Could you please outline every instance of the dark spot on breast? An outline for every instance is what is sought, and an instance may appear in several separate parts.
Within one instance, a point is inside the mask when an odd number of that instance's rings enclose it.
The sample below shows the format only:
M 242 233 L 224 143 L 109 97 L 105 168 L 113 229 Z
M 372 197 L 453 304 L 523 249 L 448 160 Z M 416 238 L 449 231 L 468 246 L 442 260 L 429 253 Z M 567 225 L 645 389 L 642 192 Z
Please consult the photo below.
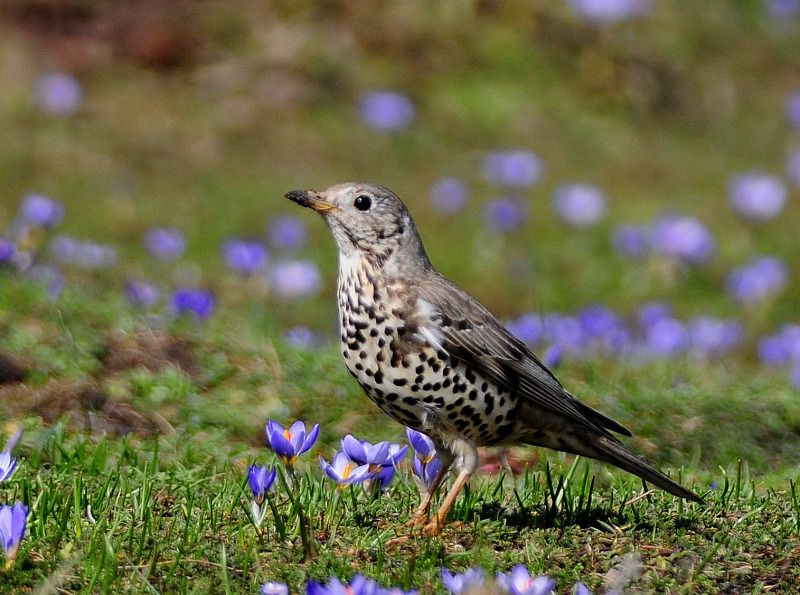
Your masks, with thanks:
M 359 362 L 357 362 L 354 367 L 355 367 L 356 370 L 361 371 L 364 369 L 362 364 Z
M 435 398 L 433 395 L 429 394 L 424 397 L 423 400 L 424 403 L 433 403 Z
M 417 383 L 422 383 L 424 380 L 424 375 L 420 374 L 418 374 L 415 378 L 414 382 Z M 430 389 L 425 389 L 428 390 Z
M 432 388 L 432 384 L 429 382 L 422 384 L 422 390 L 427 391 L 431 390 Z
M 484 401 L 486 406 L 485 408 L 485 412 L 486 414 L 490 414 L 494 408 L 494 400 L 493 396 L 487 394 L 487 395 L 484 396 Z
M 413 384 L 410 388 L 411 392 L 416 392 L 420 390 L 420 386 L 417 384 Z
M 363 350 L 362 349 L 359 353 L 359 358 L 362 359 L 366 359 L 367 355 L 365 351 Z
M 442 373 L 444 377 L 445 377 L 449 376 L 451 372 L 451 368 L 447 366 L 445 366 Z
M 473 389 L 469 392 L 468 397 L 469 399 L 474 401 L 475 400 L 477 399 L 478 393 L 477 389 Z
M 406 404 L 410 405 L 414 405 L 418 402 L 417 401 L 414 397 L 407 396 L 403 398 L 403 402 Z
M 446 352 L 442 350 L 438 350 L 437 353 L 437 357 L 441 360 L 446 362 L 449 356 Z
M 370 337 L 377 337 L 379 333 L 378 334 L 378 329 L 373 327 L 370 331 L 369 333 Z
M 503 407 L 504 406 L 506 402 L 506 398 L 504 397 L 500 397 L 498 402 L 498 406 L 501 407 Z
M 497 425 L 501 424 L 504 418 L 504 414 L 500 414 L 495 417 L 495 425 Z
M 476 413 L 474 408 L 473 407 L 469 405 L 465 405 L 461 410 L 461 414 L 466 417 L 469 417 Z
M 468 368 L 465 373 L 465 377 L 469 382 L 474 384 L 476 381 L 476 377 L 472 369 Z
M 425 366 L 420 364 L 421 365 L 416 366 L 415 371 L 416 374 L 422 374 L 425 370 Z
M 434 362 L 430 364 L 430 366 L 431 370 L 435 373 L 439 371 L 441 367 L 439 363 L 435 362 Z
M 453 411 L 454 412 L 451 412 L 447 415 L 448 419 L 453 420 L 457 419 L 459 416 L 457 412 Z
M 451 380 L 449 379 L 445 379 L 442 383 L 442 388 L 448 388 L 451 384 Z
M 378 384 L 383 384 L 384 374 L 380 370 L 374 373 L 374 381 Z
M 386 396 L 386 400 L 390 402 L 394 402 L 395 401 L 399 398 L 398 394 L 391 392 L 393 393 L 388 393 Z
M 401 387 L 407 385 L 408 381 L 407 379 L 403 378 L 396 378 L 392 381 L 395 386 Z
M 469 422 L 465 420 L 461 419 L 455 422 L 455 426 L 458 431 L 463 433 L 465 429 L 466 429 L 469 424 Z

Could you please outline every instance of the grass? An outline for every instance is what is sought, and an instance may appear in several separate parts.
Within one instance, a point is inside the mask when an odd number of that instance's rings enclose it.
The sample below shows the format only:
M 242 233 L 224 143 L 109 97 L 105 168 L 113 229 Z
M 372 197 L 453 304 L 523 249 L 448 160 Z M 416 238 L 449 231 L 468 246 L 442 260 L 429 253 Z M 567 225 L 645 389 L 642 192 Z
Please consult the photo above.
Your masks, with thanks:
M 578 579 L 602 592 L 620 565 L 635 568 L 631 588 L 675 592 L 791 592 L 800 580 L 800 489 L 796 486 L 799 424 L 793 394 L 768 377 L 689 362 L 666 362 L 642 368 L 601 361 L 568 363 L 561 373 L 568 387 L 636 431 L 632 445 L 697 489 L 709 503 L 705 506 L 688 505 L 658 491 L 643 493 L 639 480 L 600 464 L 533 449 L 513 450 L 527 465 L 520 476 L 478 475 L 456 504 L 442 537 L 422 538 L 389 549 L 387 542 L 401 534 L 420 497 L 406 464 L 387 493 L 380 497 L 355 487 L 344 491 L 335 509 L 336 489 L 315 464 L 318 453 L 330 458 L 340 437 L 349 432 L 370 439 L 401 439 L 401 429 L 368 403 L 340 365 L 334 348 L 308 352 L 265 342 L 256 318 L 213 319 L 207 327 L 179 324 L 161 331 L 192 346 L 183 358 L 150 370 L 133 360 L 130 367 L 109 368 L 110 350 L 122 349 L 108 337 L 142 332 L 149 325 L 114 299 L 99 303 L 70 293 L 55 308 L 36 296 L 37 288 L 14 278 L 5 278 L 3 299 L 26 305 L 2 310 L 3 348 L 30 355 L 34 366 L 25 390 L 5 387 L 2 402 L 16 398 L 27 432 L 18 451 L 23 460 L 13 480 L 0 485 L 2 502 L 24 501 L 31 506 L 31 524 L 16 565 L 0 575 L 0 589 L 6 592 L 44 587 L 65 592 L 254 592 L 263 580 L 282 581 L 298 592 L 307 580 L 364 573 L 384 584 L 440 593 L 439 568 L 463 569 L 477 564 L 494 574 L 520 562 L 557 580 L 558 592 L 567 592 Z M 304 550 L 296 508 L 283 486 L 272 495 L 278 521 L 270 510 L 259 529 L 251 521 L 246 466 L 252 462 L 275 464 L 274 457 L 263 445 L 263 427 L 270 416 L 286 423 L 298 417 L 322 423 L 321 441 L 301 462 L 296 496 L 309 520 L 313 553 Z M 44 425 L 35 408 L 37 391 L 69 392 L 75 378 L 88 379 L 113 401 L 124 402 L 145 418 L 156 413 L 169 430 L 166 435 L 117 437 L 106 431 L 75 433 L 77 414 L 105 415 L 88 404 L 66 407 L 55 425 Z
M 555 578 L 564 594 L 580 579 L 599 592 L 629 575 L 631 589 L 647 592 L 796 592 L 800 581 L 800 408 L 784 372 L 758 368 L 753 351 L 758 338 L 798 318 L 797 189 L 779 220 L 758 226 L 741 221 L 725 204 L 729 176 L 752 167 L 781 173 L 786 153 L 799 142 L 780 115 L 784 97 L 796 84 L 799 36 L 776 34 L 761 15 L 761 1 L 660 2 L 651 17 L 604 30 L 584 26 L 571 17 L 564 2 L 407 2 L 375 12 L 358 3 L 236 1 L 236 11 L 204 3 L 202 10 L 143 7 L 138 15 L 155 37 L 141 41 L 116 3 L 67 2 L 64 11 L 18 0 L 1 7 L 0 108 L 6 131 L 0 150 L 0 231 L 13 219 L 18 197 L 35 190 L 63 200 L 67 215 L 58 232 L 116 244 L 121 263 L 107 272 L 68 271 L 66 291 L 54 302 L 37 286 L 0 267 L 0 353 L 25 372 L 23 380 L 0 383 L 0 418 L 4 434 L 25 426 L 17 475 L 0 485 L 0 504 L 21 500 L 31 507 L 30 527 L 16 564 L 0 574 L 0 592 L 256 592 L 262 580 L 286 581 L 297 592 L 307 580 L 364 573 L 384 584 L 440 593 L 439 567 L 508 571 L 517 562 Z M 707 506 L 686 505 L 658 491 L 644 494 L 637 479 L 602 465 L 533 449 L 514 449 L 525 470 L 517 476 L 477 475 L 457 502 L 444 535 L 388 548 L 420 499 L 406 466 L 385 496 L 351 489 L 337 495 L 316 464 L 316 455 L 330 457 L 343 434 L 399 441 L 403 431 L 367 401 L 344 368 L 333 345 L 305 351 L 284 344 L 283 330 L 299 323 L 330 337 L 334 321 L 335 249 L 321 221 L 309 220 L 310 244 L 293 255 L 318 262 L 327 286 L 320 296 L 289 303 L 223 271 L 219 243 L 229 235 L 260 236 L 269 216 L 298 211 L 281 196 L 292 187 L 324 187 L 347 178 L 386 183 L 408 202 L 435 265 L 503 318 L 529 310 L 570 312 L 599 301 L 630 317 L 645 300 L 667 300 L 682 320 L 704 314 L 741 317 L 748 335 L 741 351 L 717 363 L 683 358 L 643 364 L 600 359 L 564 362 L 557 373 L 569 390 L 636 432 L 628 444 L 705 496 Z M 608 237 L 616 223 L 645 223 L 668 210 L 703 219 L 719 242 L 713 261 L 698 267 L 672 267 L 657 259 L 628 261 L 611 252 Z M 322 424 L 320 442 L 301 462 L 296 504 L 282 486 L 261 528 L 253 525 L 245 474 L 249 462 L 274 463 L 263 443 L 263 427 L 270 417 L 285 423 L 298 418 Z M 547 164 L 543 182 L 522 194 L 531 202 L 532 222 L 517 233 L 495 238 L 481 228 L 481 204 L 499 193 L 480 177 L 480 156 L 496 147 L 532 148 Z M 190 279 L 215 290 L 218 309 L 207 325 L 133 312 L 118 295 L 126 277 L 146 277 L 167 287 Z M 741 309 L 724 295 L 729 269 L 761 254 L 781 257 L 792 272 L 785 293 L 756 307 Z M 609 192 L 609 217 L 595 228 L 579 232 L 561 226 L 549 205 L 553 189 L 565 181 L 595 182 Z M 382 136 L 359 125 L 355 108 L 360 92 L 385 87 L 407 92 L 419 110 L 412 129 Z M 29 99 L 36 75 L 53 68 L 76 72 L 86 94 L 79 112 L 66 120 L 43 115 Z M 155 263 L 142 252 L 141 235 L 152 225 L 176 225 L 188 234 L 188 254 L 174 267 Z M 432 182 L 445 175 L 462 176 L 474 194 L 458 218 L 433 212 L 425 196 Z M 299 538 L 298 502 L 310 523 L 310 546 Z

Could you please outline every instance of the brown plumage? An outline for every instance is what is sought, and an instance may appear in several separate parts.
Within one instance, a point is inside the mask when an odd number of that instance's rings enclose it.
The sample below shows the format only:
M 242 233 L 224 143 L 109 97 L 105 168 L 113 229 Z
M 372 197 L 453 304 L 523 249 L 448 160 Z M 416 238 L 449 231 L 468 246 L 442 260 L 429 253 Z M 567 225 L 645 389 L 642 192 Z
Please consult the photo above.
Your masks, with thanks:
M 413 519 L 418 523 L 427 518 L 432 495 L 452 464 L 460 472 L 434 520 L 425 529 L 430 533 L 438 532 L 453 501 L 477 465 L 477 446 L 526 443 L 581 455 L 604 461 L 630 472 L 677 496 L 698 502 L 703 500 L 624 447 L 613 433 L 631 436 L 630 430 L 573 397 L 533 353 L 477 301 L 447 280 L 433 268 L 426 254 L 413 221 L 400 199 L 387 188 L 370 184 L 340 184 L 322 192 L 292 191 L 286 197 L 323 215 L 339 247 L 338 300 L 342 353 L 346 366 L 375 403 L 400 423 L 426 433 L 434 441 L 443 469 Z

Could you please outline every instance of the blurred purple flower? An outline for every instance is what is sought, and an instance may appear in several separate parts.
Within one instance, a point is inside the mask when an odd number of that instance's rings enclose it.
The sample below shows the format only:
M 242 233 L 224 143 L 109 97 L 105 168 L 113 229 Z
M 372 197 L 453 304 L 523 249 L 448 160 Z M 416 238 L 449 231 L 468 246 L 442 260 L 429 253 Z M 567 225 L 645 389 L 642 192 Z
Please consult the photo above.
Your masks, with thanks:
M 628 224 L 624 224 L 615 228 L 612 237 L 612 244 L 615 250 L 625 257 L 637 258 L 645 256 L 649 252 L 650 246 L 650 236 L 648 230 L 644 227 Z
M 47 228 L 53 227 L 59 224 L 63 218 L 64 214 L 64 207 L 60 202 L 40 194 L 30 194 L 23 198 L 20 208 L 22 219 L 27 223 Z
M 253 464 L 248 467 L 248 482 L 253 494 L 253 499 L 256 504 L 261 505 L 268 492 L 271 490 L 277 476 L 277 469 L 264 466 L 260 466 Z
M 777 258 L 763 257 L 754 260 L 746 266 L 735 269 L 729 274 L 727 281 L 727 289 L 730 295 L 738 302 L 742 304 L 751 304 L 760 302 L 782 291 L 787 282 L 788 272 L 785 264 Z
M 16 469 L 18 464 L 17 459 L 12 457 L 10 453 L 10 448 L 1 452 L 0 453 L 0 482 L 6 481 L 12 476 Z
M 800 89 L 797 89 L 790 92 L 785 99 L 784 108 L 787 119 L 791 125 L 797 129 L 800 129 Z
M 184 253 L 186 246 L 186 242 L 184 234 L 175 228 L 161 227 L 157 227 L 147 231 L 144 237 L 144 244 L 149 253 L 156 258 L 163 261 L 172 261 L 178 258 Z
M 348 485 L 359 483 L 371 478 L 373 473 L 370 469 L 370 465 L 364 464 L 359 465 L 353 461 L 343 452 L 337 452 L 333 459 L 332 463 L 328 463 L 321 455 L 319 458 L 320 466 L 330 478 L 339 484 L 342 488 Z
M 123 288 L 123 293 L 128 302 L 135 307 L 146 309 L 150 308 L 156 304 L 161 296 L 161 292 L 158 287 L 145 281 L 133 279 L 128 279 Z
M 205 320 L 209 318 L 213 312 L 215 303 L 213 294 L 209 290 L 194 288 L 179 288 L 171 295 L 171 309 L 177 316 L 190 315 L 198 320 Z
M 689 263 L 701 263 L 711 257 L 715 250 L 715 241 L 708 229 L 697 219 L 686 216 L 666 216 L 656 221 L 652 227 L 651 236 L 652 245 L 655 251 L 664 256 L 672 258 L 676 258 Z
M 294 260 L 276 263 L 269 274 L 270 285 L 274 293 L 281 298 L 291 299 L 305 297 L 316 294 L 321 286 L 322 278 L 315 264 L 309 261 Z
M 491 183 L 507 187 L 528 187 L 534 185 L 539 179 L 543 172 L 544 167 L 542 161 L 535 153 L 525 150 L 505 150 L 501 151 L 493 151 L 486 154 L 483 163 L 483 172 L 485 179 Z
M 61 235 L 54 238 L 49 245 L 49 250 L 56 261 L 63 265 L 73 265 L 81 268 L 90 269 L 106 268 L 114 264 L 117 259 L 117 252 L 113 247 L 88 241 Z
M 295 421 L 288 429 L 273 420 L 269 420 L 266 429 L 266 439 L 268 444 L 290 469 L 294 465 L 300 455 L 308 451 L 315 443 L 319 434 L 319 424 L 316 424 L 307 434 L 305 422 L 299 420 Z
M 786 173 L 796 188 L 800 188 L 800 150 L 790 153 L 786 162 Z
M 672 317 L 672 309 L 670 305 L 663 302 L 647 302 L 640 307 L 637 313 L 637 320 L 641 328 L 645 330 L 663 319 Z
M 34 96 L 35 101 L 42 110 L 51 115 L 64 117 L 74 114 L 80 106 L 83 95 L 80 84 L 72 75 L 59 73 L 41 75 L 35 83 Z
M 260 591 L 260 595 L 289 595 L 289 590 L 287 585 L 283 583 L 275 582 L 266 582 L 261 585 Z
M 0 265 L 6 264 L 11 262 L 15 255 L 16 251 L 16 247 L 13 241 L 6 238 L 0 237 Z
M 620 318 L 612 311 L 605 306 L 597 305 L 593 305 L 582 308 L 578 313 L 578 321 L 585 336 L 591 339 L 601 338 L 607 335 L 616 329 L 622 324 Z
M 17 555 L 20 544 L 25 532 L 29 508 L 21 502 L 17 502 L 12 506 L 5 505 L 0 508 L 0 542 L 4 550 L 7 561 L 7 565 L 13 562 Z
M 603 25 L 612 24 L 627 19 L 640 16 L 646 13 L 649 8 L 649 3 L 645 0 L 569 0 L 569 4 L 580 19 L 594 24 Z
M 306 589 L 307 595 L 417 595 L 418 591 L 404 591 L 398 587 L 386 588 L 380 587 L 376 582 L 366 578 L 361 574 L 357 574 L 350 581 L 348 585 L 344 585 L 337 577 L 331 577 L 328 583 L 324 585 L 315 581 L 308 581 Z
M 19 427 L 16 432 L 10 436 L 5 445 L 4 451 L 11 452 L 16 446 L 20 440 L 24 432 L 24 427 Z
M 268 236 L 272 245 L 279 249 L 285 250 L 301 248 L 307 242 L 308 230 L 305 222 L 298 217 L 290 215 L 283 215 L 274 218 L 268 228 Z
M 541 340 L 543 333 L 543 324 L 541 319 L 536 313 L 526 313 L 515 319 L 508 322 L 506 327 L 512 334 L 525 343 L 529 345 L 535 345 Z
M 562 221 L 568 225 L 580 228 L 589 227 L 599 222 L 605 215 L 607 208 L 607 200 L 603 191 L 594 186 L 586 184 L 567 184 L 559 187 L 555 190 L 553 201 L 556 212 Z
M 359 465 L 382 466 L 387 463 L 389 454 L 389 443 L 384 441 L 373 444 L 364 440 L 357 439 L 348 433 L 341 441 L 342 451 L 354 462 Z
M 547 368 L 553 369 L 557 368 L 560 364 L 564 354 L 565 349 L 562 345 L 555 343 L 546 348 L 540 359 Z
M 416 111 L 414 105 L 408 97 L 400 93 L 386 90 L 379 90 L 366 93 L 361 96 L 359 110 L 361 119 L 368 127 L 381 131 L 393 131 L 407 129 L 414 120 Z
M 484 205 L 483 212 L 483 217 L 486 227 L 491 231 L 501 233 L 506 233 L 511 232 L 517 229 L 527 222 L 529 215 L 529 207 L 528 203 L 520 199 L 506 197 L 489 201 Z
M 648 351 L 651 355 L 658 357 L 673 357 L 684 351 L 687 347 L 689 342 L 688 332 L 684 323 L 674 318 L 662 318 L 646 328 L 646 343 Z
M 441 568 L 441 577 L 443 585 L 447 591 L 453 595 L 460 595 L 463 593 L 481 593 L 485 582 L 485 576 L 484 571 L 480 568 L 472 568 L 468 569 L 462 573 L 453 573 L 445 568 Z
M 430 190 L 430 199 L 432 204 L 437 211 L 446 214 L 451 214 L 456 213 L 462 210 L 469 198 L 469 189 L 466 183 L 459 178 L 451 177 L 443 178 L 434 183 Z
M 744 336 L 744 328 L 741 322 L 731 319 L 726 320 L 709 317 L 697 317 L 690 322 L 688 331 L 689 335 L 689 341 L 692 351 L 704 358 L 711 358 L 723 356 L 740 345 Z
M 730 183 L 728 191 L 730 203 L 736 212 L 745 218 L 754 221 L 766 221 L 774 219 L 778 216 L 784 207 L 788 197 L 788 189 L 781 179 L 775 176 L 769 175 L 759 171 L 751 171 L 735 176 Z
M 593 595 L 591 591 L 583 582 L 577 582 L 574 588 L 573 595 Z
M 769 16 L 775 19 L 783 19 L 797 17 L 800 13 L 800 0 L 765 0 L 764 5 Z
M 496 578 L 499 587 L 511 595 L 548 595 L 553 592 L 555 585 L 555 581 L 546 576 L 532 576 L 529 571 L 524 565 L 518 564 L 512 568 L 511 572 L 506 574 L 502 573 L 498 573 Z
M 62 271 L 58 268 L 54 266 L 43 264 L 38 264 L 31 267 L 25 271 L 27 277 L 33 281 L 40 284 L 44 287 L 47 297 L 52 300 L 57 299 L 63 291 L 66 284 L 66 280 Z
M 244 240 L 235 238 L 231 238 L 224 243 L 222 248 L 224 260 L 227 266 L 234 271 L 243 275 L 251 275 L 260 269 L 263 268 L 267 260 L 267 252 L 265 247 L 260 242 L 253 240 Z
M 308 349 L 314 346 L 316 342 L 316 338 L 313 332 L 309 328 L 302 326 L 296 326 L 284 332 L 284 339 L 293 347 L 301 349 Z
M 796 364 L 800 364 L 800 325 L 784 325 L 777 333 L 771 336 L 764 337 L 759 343 L 758 348 L 758 356 L 762 364 L 770 366 L 780 366 L 792 363 Z
M 556 313 L 548 313 L 543 318 L 543 324 L 544 334 L 548 341 L 554 345 L 558 345 L 561 349 L 571 353 L 579 353 L 587 344 L 588 338 L 584 331 L 580 321 L 576 317 L 564 315 Z

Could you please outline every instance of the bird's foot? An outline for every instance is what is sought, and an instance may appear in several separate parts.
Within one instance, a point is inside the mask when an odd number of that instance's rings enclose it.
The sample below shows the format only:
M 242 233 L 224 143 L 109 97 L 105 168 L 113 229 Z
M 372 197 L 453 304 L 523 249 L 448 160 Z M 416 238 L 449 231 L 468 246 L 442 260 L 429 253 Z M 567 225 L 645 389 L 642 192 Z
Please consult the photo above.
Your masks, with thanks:
M 388 549 L 394 548 L 393 547 L 407 543 L 411 540 L 412 535 L 403 535 L 391 539 L 386 542 L 384 546 Z
M 443 523 L 436 516 L 434 519 L 423 527 L 423 534 L 429 537 L 436 536 L 440 534 L 443 527 Z

